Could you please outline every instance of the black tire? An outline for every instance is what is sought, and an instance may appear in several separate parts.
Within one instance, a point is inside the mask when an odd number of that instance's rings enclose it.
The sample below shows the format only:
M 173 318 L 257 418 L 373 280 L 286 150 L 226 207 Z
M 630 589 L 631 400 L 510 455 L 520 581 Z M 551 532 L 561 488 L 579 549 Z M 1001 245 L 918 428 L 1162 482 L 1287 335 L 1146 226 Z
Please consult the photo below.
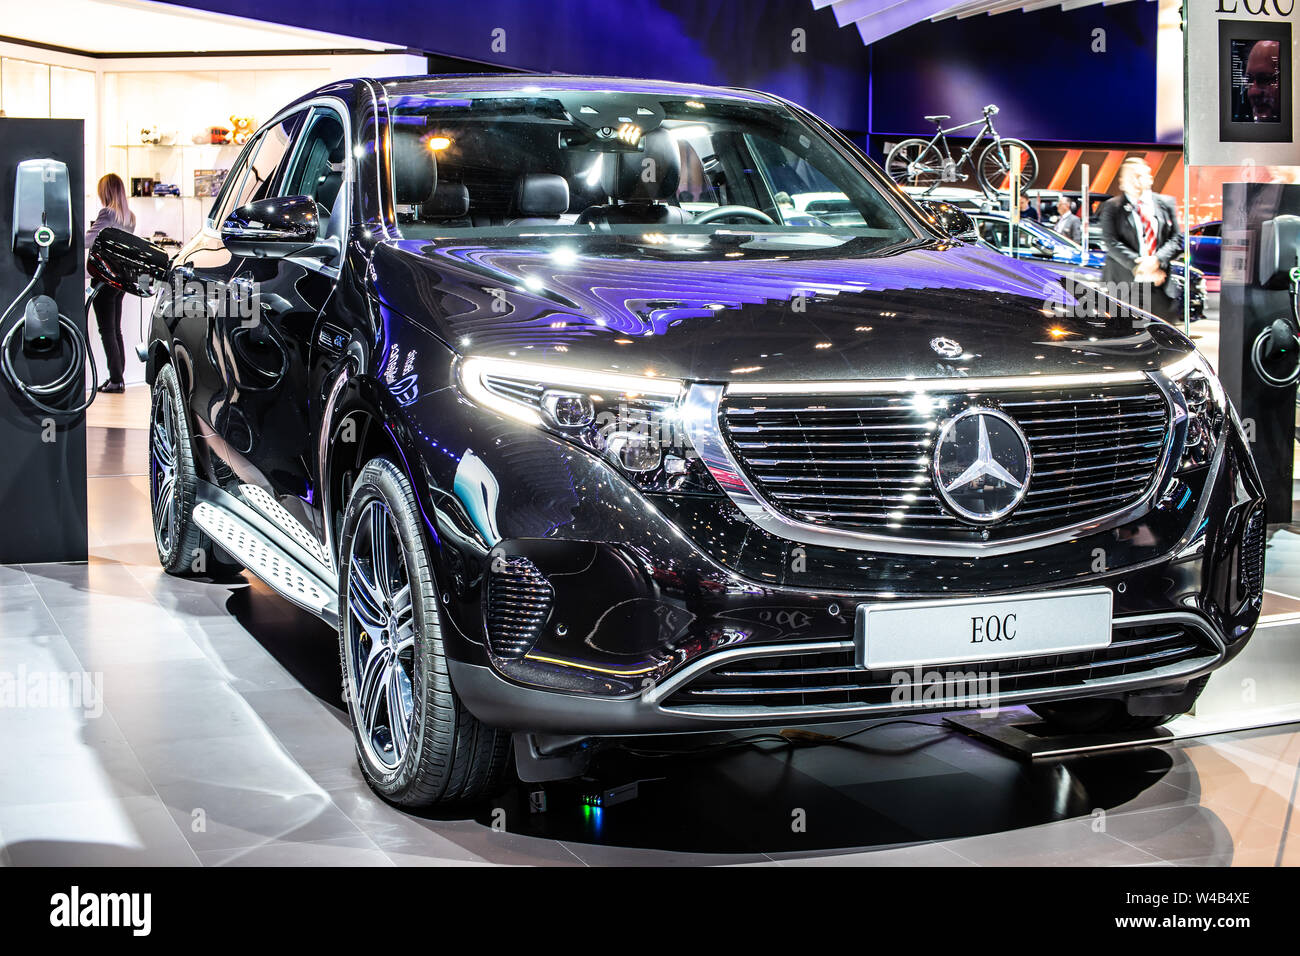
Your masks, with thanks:
M 1181 715 L 1181 713 L 1158 715 L 1130 715 L 1122 700 L 1106 699 L 1082 699 L 1030 705 L 1032 711 L 1056 730 L 1069 734 L 1114 733 L 1153 729 Z M 1205 675 L 1191 682 L 1197 697 L 1208 683 L 1209 675 Z
M 1038 160 L 1032 148 L 1025 142 L 1012 138 L 1003 138 L 999 141 L 990 143 L 980 152 L 976 167 L 978 181 L 984 192 L 996 194 L 1009 191 L 1002 188 L 1002 182 L 1009 177 L 1010 165 L 1010 146 L 1019 146 L 1023 153 L 1023 161 L 1020 187 L 1022 191 L 1029 188 L 1037 176 L 1038 168 Z
M 896 184 L 928 188 L 938 184 L 942 179 L 944 164 L 943 157 L 938 148 L 931 145 L 929 141 L 919 138 L 912 138 L 901 141 L 890 150 L 885 162 L 886 173 Z
M 399 468 L 384 458 L 369 461 L 355 480 L 345 512 L 339 552 L 340 657 L 346 698 L 361 769 L 371 787 L 388 801 L 407 808 L 472 801 L 493 795 L 506 783 L 511 766 L 509 733 L 482 724 L 464 707 L 451 683 L 443 641 L 437 593 L 418 519 L 419 511 L 411 486 Z
M 192 518 L 199 479 L 192 451 L 191 436 L 180 387 L 172 365 L 162 365 L 153 384 L 149 436 L 149 478 L 151 511 L 155 542 L 160 564 L 167 573 L 179 576 L 209 575 L 234 568 L 225 554 L 214 547 Z M 166 460 L 169 452 L 171 461 L 169 466 Z

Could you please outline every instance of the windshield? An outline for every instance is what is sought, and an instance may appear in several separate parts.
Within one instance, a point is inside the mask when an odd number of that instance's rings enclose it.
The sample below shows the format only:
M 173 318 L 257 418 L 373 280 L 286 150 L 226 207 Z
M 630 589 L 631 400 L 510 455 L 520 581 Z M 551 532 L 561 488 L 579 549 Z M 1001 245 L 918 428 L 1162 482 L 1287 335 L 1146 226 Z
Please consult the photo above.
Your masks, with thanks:
M 519 95 L 488 93 L 398 97 L 392 108 L 392 169 L 400 229 L 407 238 L 429 238 L 455 231 L 505 235 L 574 230 L 628 234 L 655 232 L 708 232 L 733 226 L 756 232 L 824 231 L 896 241 L 922 236 L 873 181 L 853 167 L 830 143 L 781 106 L 718 98 L 673 98 L 657 94 L 560 90 Z

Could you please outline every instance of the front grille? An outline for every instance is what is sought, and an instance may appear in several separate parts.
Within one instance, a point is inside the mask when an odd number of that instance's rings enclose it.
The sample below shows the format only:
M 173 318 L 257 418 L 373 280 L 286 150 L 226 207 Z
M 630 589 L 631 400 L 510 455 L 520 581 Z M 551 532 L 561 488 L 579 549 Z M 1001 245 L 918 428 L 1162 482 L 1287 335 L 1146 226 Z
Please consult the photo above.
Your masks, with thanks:
M 1011 537 L 1071 525 L 1124 508 L 1140 500 L 1154 482 L 1162 459 L 1169 421 L 1169 406 L 1157 383 L 1144 378 L 1142 382 L 1062 388 L 935 392 L 915 394 L 726 395 L 719 420 L 734 453 L 769 505 L 787 516 L 820 525 L 904 537 L 959 541 Z M 999 409 L 1015 420 L 1027 438 L 1034 468 L 1025 499 L 1007 519 L 987 530 L 974 527 L 945 510 L 931 480 L 931 451 L 945 420 L 973 405 Z
M 489 573 L 486 608 L 488 642 L 494 657 L 512 660 L 523 658 L 537 642 L 551 610 L 554 589 L 531 561 L 524 557 L 512 556 L 505 559 Z
M 1098 690 L 1088 682 L 1136 677 L 1160 667 L 1183 664 L 1187 672 L 1216 658 L 1218 651 L 1198 629 L 1177 624 L 1162 624 L 1118 629 L 1110 646 L 1087 651 L 1022 658 L 921 666 L 922 684 L 916 685 L 916 672 L 907 668 L 869 670 L 855 666 L 852 645 L 840 649 L 752 658 L 721 664 L 670 695 L 664 706 L 670 708 L 744 707 L 753 710 L 899 706 L 899 697 L 921 701 L 927 675 L 952 673 L 998 675 L 998 695 L 1073 688 L 1086 692 Z M 971 693 L 991 693 L 991 685 L 985 683 L 984 690 Z

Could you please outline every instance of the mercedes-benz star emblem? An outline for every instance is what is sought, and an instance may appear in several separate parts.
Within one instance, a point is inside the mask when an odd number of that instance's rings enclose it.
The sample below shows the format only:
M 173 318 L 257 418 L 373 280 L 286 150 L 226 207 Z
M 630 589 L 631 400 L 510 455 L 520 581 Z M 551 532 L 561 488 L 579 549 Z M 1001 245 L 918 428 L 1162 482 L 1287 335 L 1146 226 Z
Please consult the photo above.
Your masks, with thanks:
M 972 522 L 986 524 L 998 521 L 1010 514 L 1022 501 L 1028 489 L 1032 466 L 1027 440 L 1015 422 L 1003 413 L 989 408 L 971 407 L 950 419 L 942 426 L 933 455 L 933 474 L 935 485 L 944 503 L 957 515 Z
M 940 356 L 946 358 L 956 358 L 963 354 L 962 346 L 956 341 L 946 337 L 934 337 L 930 342 L 931 348 Z

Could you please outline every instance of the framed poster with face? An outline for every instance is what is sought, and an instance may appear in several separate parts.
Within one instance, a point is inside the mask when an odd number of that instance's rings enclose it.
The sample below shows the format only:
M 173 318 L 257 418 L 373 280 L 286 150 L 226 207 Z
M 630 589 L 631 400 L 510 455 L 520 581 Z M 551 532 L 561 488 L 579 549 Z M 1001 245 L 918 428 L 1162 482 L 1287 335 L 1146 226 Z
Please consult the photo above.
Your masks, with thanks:
M 1219 140 L 1225 143 L 1289 143 L 1293 141 L 1293 77 L 1291 24 L 1287 22 L 1266 23 L 1237 20 L 1219 20 Z

